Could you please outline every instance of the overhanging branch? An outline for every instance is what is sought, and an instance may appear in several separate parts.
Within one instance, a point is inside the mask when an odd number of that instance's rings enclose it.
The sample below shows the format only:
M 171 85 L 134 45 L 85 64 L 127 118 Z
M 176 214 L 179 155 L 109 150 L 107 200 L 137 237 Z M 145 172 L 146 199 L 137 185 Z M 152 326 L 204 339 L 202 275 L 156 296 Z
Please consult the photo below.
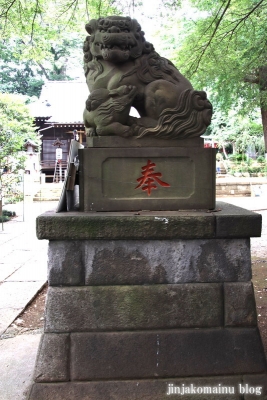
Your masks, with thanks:
M 216 25 L 207 44 L 204 47 L 204 48 L 199 57 L 194 71 L 193 72 L 193 73 L 196 72 L 203 57 L 206 51 L 210 45 L 221 23 L 226 12 L 230 6 L 231 2 L 231 0 L 228 0 L 228 1 L 219 19 L 216 23 Z

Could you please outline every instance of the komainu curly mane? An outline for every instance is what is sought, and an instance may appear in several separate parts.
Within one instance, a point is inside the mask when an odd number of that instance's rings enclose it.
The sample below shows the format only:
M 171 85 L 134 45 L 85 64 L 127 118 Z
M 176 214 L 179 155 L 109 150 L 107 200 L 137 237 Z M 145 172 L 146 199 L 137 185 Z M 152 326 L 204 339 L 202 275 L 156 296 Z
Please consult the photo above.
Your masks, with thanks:
M 135 96 L 131 101 L 131 105 L 136 108 L 141 118 L 131 118 L 120 120 L 120 115 L 116 113 L 117 122 L 114 126 L 123 125 L 123 129 L 119 129 L 115 132 L 103 133 L 103 130 L 95 130 L 95 134 L 118 134 L 124 136 L 136 136 L 140 138 L 147 135 L 152 135 L 162 138 L 180 139 L 190 137 L 199 136 L 204 133 L 211 120 L 212 107 L 204 91 L 195 91 L 190 83 L 176 68 L 172 63 L 155 52 L 153 45 L 145 40 L 144 33 L 136 20 L 129 17 L 110 16 L 105 18 L 93 19 L 86 25 L 86 29 L 89 34 L 84 43 L 84 65 L 87 84 L 91 93 L 98 89 L 116 90 L 120 87 L 132 85 L 136 88 Z M 85 115 L 85 123 L 87 127 L 91 124 L 86 120 L 86 116 L 92 121 L 87 111 Z
M 191 137 L 199 136 L 199 126 L 209 125 L 210 121 L 209 108 L 205 108 L 206 94 L 204 91 L 193 91 L 188 89 L 181 93 L 177 107 L 170 109 L 164 109 L 159 118 L 156 128 L 147 128 L 137 137 L 141 137 L 147 135 L 153 135 L 159 137 L 173 139 L 177 137 L 177 132 L 179 132 L 179 138 L 183 139 Z

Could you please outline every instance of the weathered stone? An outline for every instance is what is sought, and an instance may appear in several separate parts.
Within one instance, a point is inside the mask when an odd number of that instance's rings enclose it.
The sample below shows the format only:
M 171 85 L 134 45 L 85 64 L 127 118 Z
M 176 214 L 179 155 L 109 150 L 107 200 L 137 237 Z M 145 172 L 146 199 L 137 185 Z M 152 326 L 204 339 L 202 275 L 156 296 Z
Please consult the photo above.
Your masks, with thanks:
M 253 400 L 257 399 L 266 400 L 267 398 L 267 376 L 266 374 L 264 375 L 247 375 L 243 377 L 242 387 L 242 391 L 244 395 L 244 400 Z
M 121 284 L 168 283 L 201 282 L 246 281 L 251 279 L 250 245 L 249 240 L 241 239 L 230 240 L 224 239 L 219 240 L 212 239 L 208 240 L 196 240 L 128 241 L 85 241 L 85 284 L 90 285 Z
M 147 240 L 188 239 L 225 238 L 247 238 L 260 235 L 261 227 L 261 215 L 228 204 L 223 202 L 218 202 L 216 205 L 217 212 L 195 211 L 191 210 L 185 211 L 163 211 L 120 212 L 92 212 L 88 213 L 74 212 L 63 213 L 47 212 L 41 215 L 37 219 L 37 235 L 39 239 L 60 240 L 82 240 L 91 239 L 96 240 L 143 239 Z
M 168 140 L 152 137 L 143 137 L 142 140 L 137 140 L 137 137 L 129 138 L 125 138 L 117 136 L 95 136 L 86 138 L 87 147 L 91 147 L 110 148 L 148 147 L 203 147 L 204 143 L 204 138 L 198 137 L 188 139 L 172 140 Z
M 51 241 L 49 245 L 49 266 L 48 277 L 50 285 L 109 285 L 164 283 L 208 282 L 247 281 L 251 279 L 250 245 L 248 239 L 230 239 L 211 240 L 160 240 L 156 241 L 146 240 L 138 240 L 125 241 L 121 240 L 111 241 L 104 240 L 94 241 Z
M 110 240 L 128 239 L 132 240 L 137 239 L 154 239 L 156 240 L 182 238 L 186 239 L 203 238 L 211 238 L 215 237 L 215 219 L 213 215 L 202 212 L 165 212 L 142 212 L 138 213 L 124 212 L 103 213 L 99 212 L 91 213 L 72 212 L 64 213 L 47 212 L 37 217 L 37 235 L 39 239 L 60 240 L 79 240 L 90 239 L 97 240 L 101 239 Z
M 234 328 L 236 329 L 174 330 L 110 333 L 71 333 L 71 380 L 118 379 L 143 379 L 157 377 L 162 378 L 175 377 L 221 375 L 253 373 L 262 373 L 266 371 L 266 363 L 258 330 L 251 328 Z
M 220 376 L 216 377 L 172 379 L 171 380 L 159 379 L 152 380 L 114 381 L 86 382 L 72 382 L 53 384 L 34 384 L 31 394 L 30 400 L 75 400 L 138 400 L 145 399 L 148 400 L 165 400 L 169 399 L 171 394 L 166 394 L 176 390 L 176 396 L 185 400 L 219 400 L 241 400 L 242 398 L 238 392 L 239 384 L 243 381 L 241 376 Z M 179 390 L 185 394 L 179 396 Z M 201 391 L 208 394 L 200 394 Z M 187 395 L 186 391 L 192 392 Z
M 161 329 L 184 327 L 214 327 L 223 325 L 223 308 L 222 285 L 218 284 L 183 284 L 185 285 L 113 286 L 102 286 L 78 288 L 49 288 L 47 300 L 45 332 L 104 331 L 128 330 Z
M 35 374 L 34 378 L 36 382 L 52 382 L 69 381 L 69 347 L 70 345 L 69 340 L 70 338 L 68 334 L 44 334 L 41 340 L 38 352 L 36 365 L 34 374 Z
M 84 278 L 83 245 L 83 241 L 72 241 L 68 241 L 67 243 L 63 241 L 50 241 L 48 249 L 48 279 L 49 285 L 84 285 Z
M 215 149 L 211 149 L 196 147 L 147 147 L 133 148 L 87 148 L 79 150 L 80 188 L 80 211 L 118 211 L 141 210 L 167 210 L 192 209 L 213 209 L 215 205 Z M 146 184 L 140 183 L 144 177 L 144 168 L 156 174 L 156 179 L 152 178 L 150 189 Z
M 256 307 L 254 295 L 253 287 L 251 282 L 246 282 L 240 283 L 235 282 L 231 283 L 224 283 L 225 309 L 225 326 L 257 326 L 257 320 Z
M 218 213 L 216 217 L 216 237 L 232 238 L 237 237 L 241 238 L 244 237 L 261 237 L 261 227 L 262 217 L 261 215 L 247 210 L 239 207 L 234 206 L 230 204 L 222 202 L 217 202 L 216 207 L 222 209 Z

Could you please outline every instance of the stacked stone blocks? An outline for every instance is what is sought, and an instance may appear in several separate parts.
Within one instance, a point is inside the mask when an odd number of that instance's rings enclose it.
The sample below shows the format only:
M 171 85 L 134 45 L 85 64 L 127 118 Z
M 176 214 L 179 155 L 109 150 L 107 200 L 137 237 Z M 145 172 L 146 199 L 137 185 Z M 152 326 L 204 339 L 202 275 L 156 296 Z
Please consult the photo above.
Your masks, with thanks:
M 266 362 L 258 329 L 255 303 L 251 277 L 250 243 L 249 236 L 260 236 L 261 226 L 260 215 L 222 203 L 217 203 L 216 212 L 150 212 L 132 213 L 85 214 L 74 219 L 71 213 L 57 215 L 49 214 L 39 217 L 37 230 L 40 238 L 50 238 L 49 249 L 49 287 L 46 308 L 45 332 L 40 346 L 35 373 L 35 380 L 30 399 L 126 400 L 148 399 L 159 400 L 168 399 L 167 390 L 170 383 L 175 384 L 213 385 L 223 384 L 236 386 L 235 395 L 231 399 L 251 399 L 250 393 L 245 395 L 238 393 L 238 385 L 264 385 L 266 378 Z M 207 398 L 203 395 L 185 395 L 184 399 Z M 207 399 L 214 400 L 219 396 L 209 395 Z M 229 399 L 229 395 L 220 395 L 220 399 Z M 79 225 L 78 218 L 83 218 L 83 224 Z M 75 224 L 75 235 L 70 224 Z

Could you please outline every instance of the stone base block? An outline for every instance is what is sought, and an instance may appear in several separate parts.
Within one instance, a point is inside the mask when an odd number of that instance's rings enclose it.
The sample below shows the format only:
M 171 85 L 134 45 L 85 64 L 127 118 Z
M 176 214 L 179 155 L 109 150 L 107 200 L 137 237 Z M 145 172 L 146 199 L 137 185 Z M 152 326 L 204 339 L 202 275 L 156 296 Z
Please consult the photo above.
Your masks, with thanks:
M 119 136 L 96 136 L 92 137 L 87 137 L 86 139 L 87 147 L 92 148 L 140 148 L 171 147 L 191 147 L 204 148 L 204 140 L 202 137 L 198 137 L 186 139 L 166 139 L 150 137 L 143 137 L 139 139 L 135 137 L 124 138 Z
M 216 202 L 216 210 L 209 212 L 206 210 L 155 211 L 125 212 L 92 212 L 88 213 L 74 212 L 65 212 L 59 213 L 51 212 L 47 212 L 37 218 L 37 235 L 38 239 L 58 240 L 162 240 L 184 239 L 186 240 L 197 239 L 211 239 L 215 238 L 220 239 L 248 238 L 261 236 L 261 215 L 223 202 Z
M 155 377 L 163 378 L 178 377 L 220 375 L 262 373 L 266 371 L 266 364 L 258 329 L 244 329 L 219 329 L 157 331 L 145 332 L 77 333 L 71 334 L 71 380 L 120 379 L 147 379 Z
M 225 306 L 224 310 L 225 316 L 225 326 L 244 326 L 257 325 L 257 321 L 256 306 L 253 287 L 251 282 L 245 282 L 241 283 L 234 282 L 230 283 L 224 283 L 224 292 Z
M 243 377 L 243 388 L 242 392 L 244 393 L 244 400 L 254 400 L 257 398 L 267 400 L 267 374 L 263 375 L 259 375 L 255 374 L 257 375 L 247 375 Z M 258 393 L 261 392 L 260 394 Z
M 90 331 L 111 331 L 182 328 L 204 328 L 228 326 L 233 327 L 249 327 L 257 325 L 257 318 L 253 287 L 251 282 L 235 282 L 220 284 L 202 284 L 156 285 L 102 286 L 66 287 L 60 288 L 52 287 L 48 289 L 46 312 L 45 332 L 55 332 L 60 333 Z
M 67 334 L 46 334 L 42 336 L 38 351 L 36 364 L 35 369 L 35 381 L 38 382 L 69 381 L 69 370 L 70 336 Z
M 45 332 L 117 331 L 176 328 L 189 327 L 218 327 L 224 325 L 223 284 L 185 284 L 183 285 L 150 285 L 144 286 L 140 285 L 126 286 L 95 286 L 59 288 L 53 287 L 48 290 L 46 314 Z M 240 304 L 240 310 L 246 308 Z
M 76 382 L 57 383 L 51 384 L 43 383 L 34 384 L 30 396 L 30 400 L 121 400 L 166 400 L 171 398 L 187 400 L 245 400 L 266 399 L 266 392 L 267 384 L 265 375 L 241 376 L 219 376 L 215 377 L 176 379 L 165 380 L 161 379 L 147 380 L 120 381 Z M 244 394 L 249 391 L 255 394 Z
M 88 148 L 79 150 L 80 170 L 80 211 L 119 211 L 142 210 L 167 210 L 190 209 L 213 209 L 215 205 L 215 161 L 216 149 L 193 147 L 151 147 L 133 148 Z
M 139 379 L 209 376 L 220 375 L 257 374 L 266 372 L 266 363 L 259 333 L 256 328 L 234 328 L 226 329 L 215 328 L 211 329 L 195 329 L 124 332 L 107 332 L 59 334 L 44 334 L 42 340 L 35 373 L 35 382 L 77 381 Z M 70 350 L 68 351 L 68 343 L 70 343 Z
M 75 285 L 131 285 L 154 284 L 171 284 L 191 282 L 220 282 L 249 281 L 251 277 L 250 239 L 232 239 L 176 240 L 146 240 L 85 240 L 81 241 L 75 240 L 60 240 L 50 241 L 49 248 L 48 280 L 50 286 L 64 285 L 68 286 Z M 164 224 L 166 230 L 169 224 Z

